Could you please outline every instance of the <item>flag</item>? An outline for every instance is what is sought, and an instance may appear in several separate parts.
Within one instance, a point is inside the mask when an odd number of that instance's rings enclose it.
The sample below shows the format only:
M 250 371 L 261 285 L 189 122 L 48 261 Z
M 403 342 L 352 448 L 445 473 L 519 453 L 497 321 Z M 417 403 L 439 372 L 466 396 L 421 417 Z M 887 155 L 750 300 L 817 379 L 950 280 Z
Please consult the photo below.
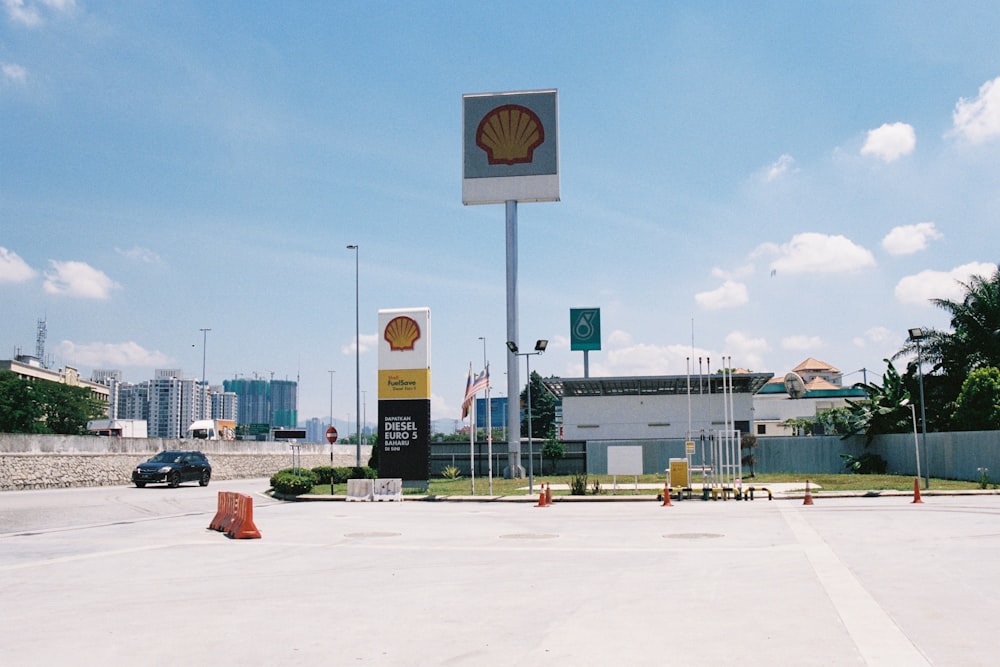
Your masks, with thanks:
M 476 393 L 489 387 L 489 374 L 488 367 L 481 372 L 473 376 L 471 363 L 468 376 L 465 396 L 462 406 L 462 419 L 465 419 L 469 414 L 471 405 L 475 398 Z
M 462 405 L 462 414 L 461 418 L 464 420 L 469 414 L 469 407 L 471 403 L 470 396 L 475 394 L 471 391 L 472 385 L 472 365 L 471 362 L 467 378 L 466 390 Z

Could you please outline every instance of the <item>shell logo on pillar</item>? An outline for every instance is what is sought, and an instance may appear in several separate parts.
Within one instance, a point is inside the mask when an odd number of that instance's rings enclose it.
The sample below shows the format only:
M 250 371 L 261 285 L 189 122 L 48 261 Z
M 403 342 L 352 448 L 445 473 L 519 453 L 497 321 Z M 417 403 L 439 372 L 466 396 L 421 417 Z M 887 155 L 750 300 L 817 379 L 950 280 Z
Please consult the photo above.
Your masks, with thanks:
M 486 114 L 479 123 L 476 133 L 476 145 L 486 152 L 489 165 L 502 164 L 511 165 L 532 162 L 534 150 L 544 142 L 545 138 L 543 125 L 537 114 L 527 107 L 515 104 L 507 104 L 498 107 Z
M 391 351 L 400 351 L 413 350 L 416 342 L 420 337 L 421 334 L 419 326 L 415 320 L 406 316 L 400 316 L 392 319 L 386 326 L 384 332 L 384 339 L 389 345 Z

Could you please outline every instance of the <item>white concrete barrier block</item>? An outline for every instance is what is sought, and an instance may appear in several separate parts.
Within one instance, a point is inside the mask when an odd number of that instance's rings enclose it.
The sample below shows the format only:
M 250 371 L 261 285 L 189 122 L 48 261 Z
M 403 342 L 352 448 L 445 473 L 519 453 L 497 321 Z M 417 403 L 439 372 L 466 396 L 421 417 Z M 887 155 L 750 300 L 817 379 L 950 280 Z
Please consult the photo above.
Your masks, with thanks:
M 374 499 L 377 501 L 402 501 L 402 478 L 381 478 L 375 480 L 374 493 Z
M 346 501 L 369 501 L 373 499 L 374 495 L 374 480 L 370 479 L 349 479 Z

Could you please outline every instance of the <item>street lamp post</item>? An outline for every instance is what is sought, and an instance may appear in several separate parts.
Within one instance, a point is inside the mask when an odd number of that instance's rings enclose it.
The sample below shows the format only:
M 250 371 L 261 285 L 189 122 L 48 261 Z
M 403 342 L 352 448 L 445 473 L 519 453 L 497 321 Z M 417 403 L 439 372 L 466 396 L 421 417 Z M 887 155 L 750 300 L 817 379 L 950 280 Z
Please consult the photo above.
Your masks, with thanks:
M 914 442 L 914 447 L 916 463 L 916 476 L 918 480 L 921 476 L 920 454 L 919 451 L 916 413 L 915 406 L 908 397 L 907 399 L 902 400 L 901 405 L 907 405 L 910 409 L 911 413 Z
M 203 334 L 203 356 L 202 377 L 201 379 L 203 384 L 207 385 L 208 384 L 205 376 L 206 372 L 206 358 L 207 336 L 207 332 L 212 330 L 209 328 L 201 328 L 200 330 Z
M 528 432 L 529 462 L 528 470 L 529 474 L 529 495 L 533 495 L 533 444 L 532 421 L 531 387 L 530 364 L 530 356 L 542 354 L 546 349 L 548 341 L 544 339 L 538 339 L 535 345 L 535 351 L 522 353 L 518 352 L 518 347 L 514 341 L 507 341 L 506 345 L 511 353 L 516 356 L 523 356 L 526 360 L 527 386 L 527 410 Z
M 929 490 L 929 460 L 926 435 L 926 416 L 922 367 L 922 359 L 920 341 L 927 337 L 920 327 L 908 329 L 909 338 L 916 343 L 917 353 L 917 361 L 920 399 L 921 421 L 921 437 L 924 451 L 925 469 L 925 483 L 924 488 Z
M 360 425 L 361 405 L 360 380 L 360 362 L 359 307 L 359 246 L 356 244 L 348 244 L 347 249 L 354 250 L 356 263 L 355 288 L 356 322 L 356 336 L 355 340 L 356 356 L 356 414 L 358 418 L 356 422 L 357 431 L 356 436 L 356 466 L 361 468 L 361 429 Z

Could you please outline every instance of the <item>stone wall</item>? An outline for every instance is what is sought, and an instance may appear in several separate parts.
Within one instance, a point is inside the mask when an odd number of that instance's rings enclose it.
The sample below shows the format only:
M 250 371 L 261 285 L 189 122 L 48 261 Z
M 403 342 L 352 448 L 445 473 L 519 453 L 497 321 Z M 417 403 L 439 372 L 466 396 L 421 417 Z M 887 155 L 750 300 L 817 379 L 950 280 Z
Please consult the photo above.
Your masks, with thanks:
M 277 442 L 217 441 L 201 441 L 162 439 L 107 438 L 90 436 L 72 436 L 0 434 L 0 490 L 10 490 L 119 485 L 129 484 L 131 472 L 135 465 L 166 449 L 199 450 L 207 455 L 213 467 L 212 480 L 241 479 L 268 477 L 276 471 L 293 465 L 293 449 L 289 444 Z M 356 465 L 357 449 L 352 445 L 303 444 L 299 445 L 295 464 L 307 468 L 331 464 L 332 448 L 332 465 L 348 467 Z M 370 457 L 371 446 L 362 446 L 361 461 L 364 466 Z

